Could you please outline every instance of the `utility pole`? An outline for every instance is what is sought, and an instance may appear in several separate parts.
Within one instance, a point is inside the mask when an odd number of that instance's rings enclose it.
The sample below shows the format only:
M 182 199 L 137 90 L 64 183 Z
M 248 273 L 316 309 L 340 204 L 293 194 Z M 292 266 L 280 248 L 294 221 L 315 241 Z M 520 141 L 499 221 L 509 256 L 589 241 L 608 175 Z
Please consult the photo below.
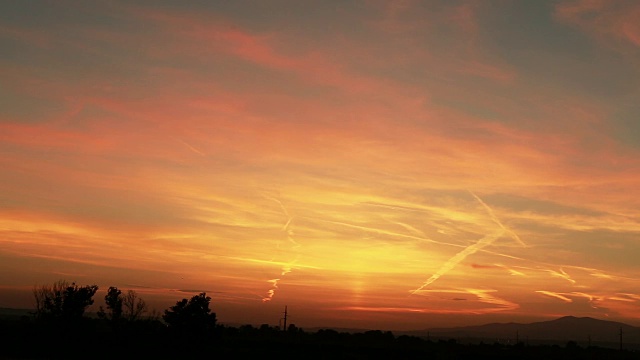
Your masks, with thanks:
M 619 335 L 620 337 L 620 351 L 622 351 L 622 336 L 623 332 L 622 331 L 622 327 L 620 327 Z
M 287 318 L 288 314 L 287 311 L 287 307 L 285 304 L 284 319 L 283 317 L 284 322 L 283 331 L 286 331 L 287 329 Z

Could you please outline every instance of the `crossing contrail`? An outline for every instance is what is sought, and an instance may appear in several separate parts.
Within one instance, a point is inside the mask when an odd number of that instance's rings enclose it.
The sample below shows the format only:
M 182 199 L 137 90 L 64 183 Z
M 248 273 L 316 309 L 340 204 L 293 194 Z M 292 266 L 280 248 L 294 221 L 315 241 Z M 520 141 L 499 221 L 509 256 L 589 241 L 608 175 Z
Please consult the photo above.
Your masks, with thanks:
M 500 231 L 486 236 L 482 238 L 475 243 L 468 246 L 445 262 L 431 277 L 418 288 L 411 291 L 411 296 L 422 290 L 448 272 L 467 257 L 488 246 L 507 233 L 519 243 L 523 246 L 527 245 L 512 231 L 507 228 L 502 224 L 489 206 L 476 195 L 470 191 L 469 192 L 487 211 L 492 221 L 500 227 Z
M 442 265 L 439 270 L 435 273 L 421 286 L 410 293 L 412 295 L 420 291 L 432 283 L 452 269 L 459 263 L 464 260 L 467 256 L 471 255 L 485 247 L 492 244 L 495 240 L 504 235 L 505 231 L 500 231 L 500 232 L 490 235 L 485 236 L 477 242 L 467 247 L 455 255 Z
M 469 192 L 486 210 L 490 217 L 493 221 L 495 223 L 506 232 L 515 240 L 524 247 L 528 246 L 520 239 L 520 238 L 517 234 L 503 225 L 497 217 L 491 208 L 479 197 L 476 194 L 469 190 Z

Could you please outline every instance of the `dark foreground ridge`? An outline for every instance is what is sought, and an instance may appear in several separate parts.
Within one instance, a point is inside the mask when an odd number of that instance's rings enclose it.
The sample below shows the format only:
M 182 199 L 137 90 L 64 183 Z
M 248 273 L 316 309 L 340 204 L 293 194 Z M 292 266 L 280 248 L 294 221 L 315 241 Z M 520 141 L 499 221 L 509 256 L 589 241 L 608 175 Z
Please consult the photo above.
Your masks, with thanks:
M 433 337 L 428 333 L 403 334 L 374 330 L 352 333 L 326 329 L 308 332 L 292 324 L 282 330 L 265 324 L 257 328 L 250 325 L 234 327 L 217 323 L 216 313 L 209 308 L 211 299 L 204 292 L 187 299 L 183 299 L 161 313 L 147 314 L 146 303 L 133 290 L 123 291 L 114 286 L 108 289 L 96 317 L 87 316 L 86 309 L 94 303 L 93 297 L 98 289 L 96 285 L 81 286 L 61 280 L 53 284 L 34 287 L 35 311 L 0 311 L 0 359 L 106 359 L 153 358 L 165 359 L 199 357 L 216 358 L 238 358 L 257 357 L 269 359 L 551 359 L 640 359 L 640 351 L 620 341 L 618 348 L 606 347 L 596 343 L 580 344 L 577 337 L 595 336 L 602 341 L 600 331 L 609 335 L 618 329 L 621 334 L 632 334 L 639 329 L 623 324 L 592 319 L 567 317 L 547 322 L 528 324 L 492 324 L 476 327 L 433 330 Z M 536 334 L 569 340 L 564 343 L 533 343 L 528 340 Z
M 308 333 L 292 324 L 286 331 L 266 325 L 255 327 L 248 325 L 234 327 L 217 324 L 213 329 L 172 329 L 157 318 L 144 318 L 131 322 L 123 322 L 116 326 L 109 320 L 85 318 L 74 323 L 42 322 L 24 315 L 19 318 L 7 317 L 0 320 L 0 359 L 81 359 L 148 358 L 186 358 L 194 356 L 212 358 L 243 358 L 256 356 L 262 358 L 299 359 L 640 359 L 640 352 L 628 349 L 621 350 L 596 346 L 586 347 L 570 341 L 563 345 L 527 344 L 523 341 L 511 344 L 495 342 L 464 343 L 456 339 L 428 339 L 416 336 L 400 335 L 376 330 L 359 333 L 349 333 L 326 329 Z

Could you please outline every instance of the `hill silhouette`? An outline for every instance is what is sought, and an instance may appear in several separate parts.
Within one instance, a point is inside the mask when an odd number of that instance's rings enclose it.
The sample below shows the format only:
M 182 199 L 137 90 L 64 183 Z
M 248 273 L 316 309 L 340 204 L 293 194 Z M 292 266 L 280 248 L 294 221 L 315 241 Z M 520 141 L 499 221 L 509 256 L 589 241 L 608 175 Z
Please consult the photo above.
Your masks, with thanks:
M 618 347 L 620 340 L 620 330 L 622 330 L 623 344 L 634 344 L 640 347 L 640 327 L 636 327 L 623 323 L 596 319 L 588 317 L 580 317 L 566 316 L 557 319 L 526 324 L 518 323 L 493 323 L 475 326 L 444 328 L 435 328 L 416 331 L 402 332 L 409 335 L 425 337 L 429 336 L 439 338 L 464 338 L 485 339 L 489 341 L 504 341 L 515 342 L 518 337 L 520 341 L 543 340 L 564 343 L 572 341 L 582 344 L 587 344 L 589 340 L 594 344 Z

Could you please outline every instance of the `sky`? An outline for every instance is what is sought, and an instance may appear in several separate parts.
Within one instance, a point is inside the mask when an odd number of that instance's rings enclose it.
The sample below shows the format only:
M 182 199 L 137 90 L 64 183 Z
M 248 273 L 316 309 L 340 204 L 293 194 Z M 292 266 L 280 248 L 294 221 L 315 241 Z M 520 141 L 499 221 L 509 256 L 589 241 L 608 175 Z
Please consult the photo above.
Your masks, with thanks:
M 32 288 L 62 279 L 100 286 L 94 307 L 101 305 L 108 286 L 134 290 L 159 312 L 204 290 L 220 322 L 277 325 L 286 304 L 291 322 L 303 327 L 326 326 L 397 330 L 480 324 L 490 322 L 532 322 L 568 315 L 594 317 L 640 325 L 640 3 L 636 1 L 577 0 L 545 1 L 33 1 L 0 2 L 0 307 L 33 308 Z

